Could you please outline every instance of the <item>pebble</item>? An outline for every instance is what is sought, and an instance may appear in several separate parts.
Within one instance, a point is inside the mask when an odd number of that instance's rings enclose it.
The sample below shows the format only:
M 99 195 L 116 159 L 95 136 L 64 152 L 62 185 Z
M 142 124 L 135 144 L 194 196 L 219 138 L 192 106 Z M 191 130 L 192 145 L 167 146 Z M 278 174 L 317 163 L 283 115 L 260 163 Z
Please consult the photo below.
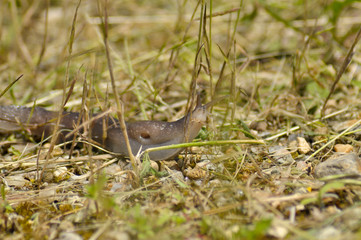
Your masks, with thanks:
M 275 238 L 280 239 L 284 239 L 288 233 L 289 232 L 287 228 L 280 225 L 272 224 L 271 228 L 267 231 L 268 234 Z
M 49 186 L 44 189 L 41 189 L 39 192 L 39 197 L 45 201 L 49 202 L 53 202 L 56 198 L 56 187 L 54 186 Z
M 348 144 L 337 144 L 334 146 L 334 150 L 337 152 L 349 153 L 353 151 L 353 146 Z
M 277 162 L 277 163 L 282 164 L 289 164 L 295 161 L 294 160 L 291 154 L 285 147 L 281 146 L 273 146 L 269 148 L 269 152 L 272 156 Z
M 160 170 L 159 166 L 157 162 L 151 160 L 150 163 L 151 167 L 156 171 L 160 171 Z
M 333 131 L 340 132 L 348 128 L 354 124 L 359 120 L 357 119 L 351 119 L 353 120 L 349 120 L 340 122 L 331 123 Z M 360 127 L 358 124 L 351 129 L 349 130 L 351 131 L 355 130 L 360 128 Z M 360 132 L 356 132 L 355 134 L 360 134 Z
M 304 161 L 297 161 L 296 168 L 300 171 L 306 171 L 309 167 L 309 165 Z
M 173 170 L 171 170 L 173 171 L 169 173 L 172 179 L 174 179 L 184 181 L 185 179 L 183 173 L 181 171 Z
M 297 137 L 298 149 L 298 151 L 302 154 L 306 154 L 311 151 L 311 148 L 309 144 L 306 140 L 305 138 L 301 137 Z
M 55 178 L 57 182 L 63 181 L 67 179 L 69 175 L 68 172 L 67 168 L 63 166 L 64 167 L 60 167 L 56 169 L 53 173 L 54 177 Z
M 26 185 L 29 181 L 24 178 L 23 175 L 16 175 L 14 176 L 7 176 L 4 178 L 4 182 L 7 186 L 18 187 L 22 187 Z
M 250 124 L 250 129 L 253 129 L 261 132 L 267 130 L 267 123 L 264 121 L 255 121 Z
M 107 231 L 103 234 L 101 239 L 114 240 L 129 240 L 132 238 L 128 235 L 130 234 L 124 231 L 125 232 L 123 232 L 119 230 L 109 230 L 111 231 Z
M 63 232 L 61 233 L 60 233 L 58 238 L 56 239 L 59 240 L 83 240 L 83 238 L 78 234 L 74 232 Z
M 326 226 L 325 228 L 321 229 L 321 230 L 317 235 L 316 233 L 317 239 L 323 240 L 334 239 L 342 239 L 341 235 L 342 235 L 341 231 L 332 226 Z
M 185 173 L 186 177 L 190 178 L 188 179 L 197 180 L 203 178 L 207 175 L 207 172 L 197 165 L 194 169 L 190 168 L 186 169 Z
M 197 165 L 202 168 L 204 168 L 208 170 L 214 171 L 216 170 L 216 166 L 209 160 L 205 160 L 203 161 L 198 163 Z
M 112 176 L 121 171 L 122 171 L 121 165 L 120 167 L 118 164 L 114 163 L 104 168 L 105 173 L 109 176 Z
M 321 178 L 326 176 L 344 174 L 357 174 L 357 175 L 361 173 L 361 164 L 360 160 L 356 154 L 354 153 L 349 153 L 341 155 L 338 154 L 334 157 L 332 157 L 323 162 L 319 164 L 315 167 L 314 174 L 317 178 Z

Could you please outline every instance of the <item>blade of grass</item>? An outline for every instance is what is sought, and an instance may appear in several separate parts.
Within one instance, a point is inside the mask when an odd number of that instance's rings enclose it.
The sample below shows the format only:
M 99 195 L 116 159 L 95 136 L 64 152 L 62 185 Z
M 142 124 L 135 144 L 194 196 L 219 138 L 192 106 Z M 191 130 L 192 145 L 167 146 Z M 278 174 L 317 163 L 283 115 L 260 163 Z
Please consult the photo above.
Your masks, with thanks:
M 23 77 L 23 74 L 21 74 L 21 75 L 7 86 L 0 94 L 0 99 L 13 85 Z
M 142 154 L 143 154 L 155 151 L 165 150 L 170 149 L 181 148 L 197 146 L 210 146 L 208 145 L 217 146 L 227 145 L 238 144 L 265 144 L 265 141 L 261 140 L 217 140 L 217 141 L 197 142 L 186 143 L 176 144 L 159 147 L 149 148 L 145 150 Z
M 361 118 L 360 120 L 353 124 L 342 132 L 333 138 L 328 142 L 318 149 L 305 160 L 305 162 L 306 162 L 317 154 L 325 148 L 335 141 L 339 138 L 343 136 L 350 130 L 361 123 Z
M 46 45 L 48 33 L 48 20 L 49 4 L 50 6 L 49 0 L 46 0 L 45 2 L 46 6 L 45 11 L 44 31 L 44 33 L 41 50 L 39 55 L 38 60 L 36 64 L 36 68 L 35 75 L 37 71 L 38 71 L 42 60 L 46 49 Z
M 337 84 L 340 80 L 345 71 L 350 63 L 355 52 L 355 47 L 359 41 L 361 37 L 361 25 L 356 36 L 345 58 L 341 67 L 338 72 L 334 81 L 332 85 L 329 93 L 325 101 L 321 111 L 321 117 L 323 116 L 327 105 L 327 103 L 331 96 L 334 92 Z

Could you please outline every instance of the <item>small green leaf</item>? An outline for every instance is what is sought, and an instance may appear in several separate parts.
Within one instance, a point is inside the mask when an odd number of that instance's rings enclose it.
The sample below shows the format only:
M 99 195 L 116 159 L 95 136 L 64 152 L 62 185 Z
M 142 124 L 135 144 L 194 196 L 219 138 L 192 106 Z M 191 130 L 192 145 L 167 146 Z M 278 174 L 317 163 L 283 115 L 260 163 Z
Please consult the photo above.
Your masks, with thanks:
M 361 88 L 361 81 L 359 81 L 353 80 L 355 81 L 351 81 L 351 84 L 359 88 Z
M 311 198 L 307 198 L 302 200 L 300 203 L 302 205 L 314 204 L 317 203 L 318 199 L 319 198 L 313 197 Z
M 332 182 L 326 184 L 320 189 L 319 194 L 319 199 L 321 203 L 321 200 L 325 193 L 329 192 L 330 190 L 343 188 L 345 185 L 345 183 L 337 181 L 337 182 L 336 181 Z
M 237 125 L 241 127 L 243 129 L 235 128 L 231 130 L 235 130 L 240 131 L 247 137 L 253 139 L 258 139 L 252 134 L 251 134 L 250 130 L 245 122 L 241 120 L 238 120 L 237 123 Z

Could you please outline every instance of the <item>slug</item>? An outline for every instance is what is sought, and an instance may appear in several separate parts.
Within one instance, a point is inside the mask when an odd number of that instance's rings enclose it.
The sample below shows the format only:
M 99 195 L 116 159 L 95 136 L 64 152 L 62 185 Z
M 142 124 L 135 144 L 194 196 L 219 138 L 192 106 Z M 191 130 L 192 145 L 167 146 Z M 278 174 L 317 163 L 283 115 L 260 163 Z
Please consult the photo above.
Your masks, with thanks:
M 149 148 L 189 142 L 193 140 L 198 134 L 201 128 L 205 123 L 209 108 L 213 103 L 202 105 L 198 99 L 197 105 L 194 110 L 182 118 L 174 122 L 156 121 L 145 121 L 127 122 L 126 127 L 131 148 L 134 155 Z M 40 139 L 43 134 L 45 138 L 51 135 L 59 112 L 49 111 L 39 107 L 31 108 L 19 106 L 0 106 L 0 133 L 10 133 L 18 131 L 25 130 L 36 139 Z M 94 120 L 90 122 L 91 135 L 92 139 L 105 149 L 120 155 L 127 157 L 128 153 L 124 137 L 120 128 L 118 120 L 107 116 L 94 115 Z M 64 137 L 76 127 L 79 117 L 79 113 L 75 112 L 68 112 L 64 111 L 61 120 L 59 127 L 60 132 L 58 142 L 62 142 L 72 139 L 72 136 Z M 179 148 L 149 152 L 150 159 L 156 161 L 166 160 L 175 156 L 184 149 Z M 79 132 L 84 132 L 80 127 Z M 106 129 L 106 133 L 102 132 Z

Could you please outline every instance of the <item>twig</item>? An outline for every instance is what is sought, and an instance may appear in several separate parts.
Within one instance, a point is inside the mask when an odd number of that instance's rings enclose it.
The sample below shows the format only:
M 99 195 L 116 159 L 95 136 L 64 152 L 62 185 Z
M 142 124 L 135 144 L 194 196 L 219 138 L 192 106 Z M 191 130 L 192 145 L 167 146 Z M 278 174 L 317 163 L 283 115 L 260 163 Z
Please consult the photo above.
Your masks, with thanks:
M 107 1 L 105 1 L 104 10 L 103 34 L 104 38 L 104 42 L 107 60 L 108 68 L 110 76 L 113 92 L 117 107 L 117 113 L 120 125 L 126 144 L 129 157 L 134 171 L 135 171 L 135 175 L 139 178 L 139 172 L 138 165 L 132 152 L 132 150 L 129 141 L 128 135 L 124 118 L 123 109 L 123 104 L 121 104 L 118 95 L 117 89 L 115 83 L 115 78 L 114 78 L 112 62 L 110 56 L 109 46 L 108 41 L 108 18 L 107 5 Z

